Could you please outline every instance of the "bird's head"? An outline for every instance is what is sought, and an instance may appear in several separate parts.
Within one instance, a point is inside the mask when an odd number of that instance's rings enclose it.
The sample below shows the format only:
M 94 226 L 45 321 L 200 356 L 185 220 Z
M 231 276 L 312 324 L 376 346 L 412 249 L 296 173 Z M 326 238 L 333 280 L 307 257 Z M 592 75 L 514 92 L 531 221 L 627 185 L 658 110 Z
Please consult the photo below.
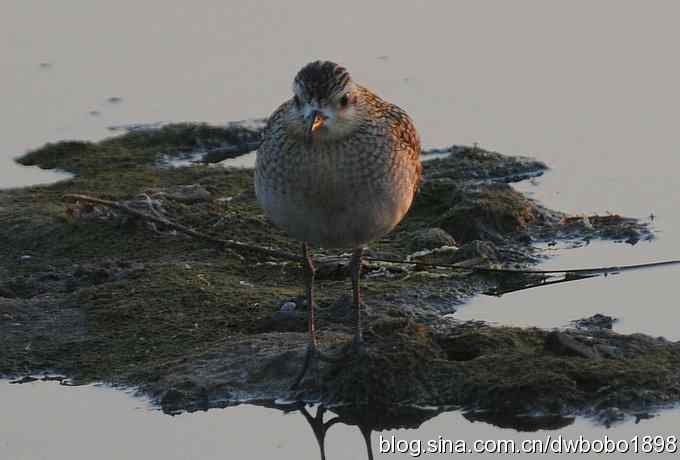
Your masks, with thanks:
M 360 123 L 363 115 L 361 100 L 362 94 L 360 87 L 354 84 L 349 73 L 344 67 L 329 61 L 314 61 L 304 66 L 297 74 L 293 83 L 293 98 L 289 108 L 288 119 L 290 127 L 295 135 L 302 137 L 308 142 L 320 142 L 339 139 L 352 133 Z

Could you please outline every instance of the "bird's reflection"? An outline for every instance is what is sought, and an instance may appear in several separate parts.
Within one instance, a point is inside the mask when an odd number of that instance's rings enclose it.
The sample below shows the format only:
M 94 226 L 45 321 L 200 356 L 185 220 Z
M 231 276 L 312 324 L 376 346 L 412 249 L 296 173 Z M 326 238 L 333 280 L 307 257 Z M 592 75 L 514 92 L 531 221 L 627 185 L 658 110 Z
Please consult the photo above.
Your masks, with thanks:
M 338 423 L 357 427 L 363 438 L 368 460 L 374 460 L 374 455 L 371 437 L 373 431 L 382 431 L 403 428 L 416 428 L 426 421 L 442 412 L 442 409 L 425 409 L 405 406 L 393 407 L 351 406 L 334 406 L 330 408 L 323 405 L 307 406 L 303 402 L 281 409 L 287 412 L 299 411 L 307 421 L 310 426 L 318 444 L 321 460 L 326 460 L 325 441 L 326 435 L 330 428 Z
M 290 405 L 276 408 L 287 413 L 298 412 L 306 419 L 318 444 L 321 460 L 326 460 L 326 451 L 325 446 L 326 436 L 331 427 L 339 423 L 357 427 L 362 435 L 368 460 L 374 460 L 372 437 L 373 432 L 400 429 L 414 429 L 419 427 L 428 420 L 446 411 L 446 408 L 423 408 L 408 406 L 384 407 L 362 406 L 341 406 L 307 405 L 302 402 Z M 463 414 L 465 418 L 471 422 L 483 422 L 505 428 L 512 428 L 518 431 L 535 431 L 541 429 L 553 430 L 561 428 L 574 422 L 574 418 L 557 416 L 535 417 L 515 417 L 473 412 Z

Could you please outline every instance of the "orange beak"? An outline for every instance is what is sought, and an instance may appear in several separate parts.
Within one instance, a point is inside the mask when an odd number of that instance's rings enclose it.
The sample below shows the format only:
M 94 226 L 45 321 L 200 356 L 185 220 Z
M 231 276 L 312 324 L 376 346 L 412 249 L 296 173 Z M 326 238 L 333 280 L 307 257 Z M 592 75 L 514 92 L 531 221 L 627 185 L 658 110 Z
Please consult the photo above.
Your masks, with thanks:
M 323 125 L 327 118 L 326 116 L 319 112 L 316 112 L 312 123 L 311 130 L 312 132 L 316 130 Z
M 324 124 L 327 119 L 328 118 L 319 111 L 315 110 L 310 113 L 308 117 L 306 135 L 307 140 L 311 140 L 312 133 L 318 129 Z

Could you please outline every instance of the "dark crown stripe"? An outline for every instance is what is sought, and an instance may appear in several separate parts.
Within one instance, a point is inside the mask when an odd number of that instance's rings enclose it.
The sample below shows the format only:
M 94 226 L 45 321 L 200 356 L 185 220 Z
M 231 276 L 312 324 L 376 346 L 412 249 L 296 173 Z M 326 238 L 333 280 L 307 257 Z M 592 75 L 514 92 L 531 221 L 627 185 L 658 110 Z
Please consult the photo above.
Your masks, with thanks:
M 349 73 L 344 67 L 329 61 L 314 61 L 303 67 L 298 73 L 295 78 L 295 82 L 302 86 L 303 90 L 309 98 L 321 100 L 329 98 L 344 88 L 351 78 Z

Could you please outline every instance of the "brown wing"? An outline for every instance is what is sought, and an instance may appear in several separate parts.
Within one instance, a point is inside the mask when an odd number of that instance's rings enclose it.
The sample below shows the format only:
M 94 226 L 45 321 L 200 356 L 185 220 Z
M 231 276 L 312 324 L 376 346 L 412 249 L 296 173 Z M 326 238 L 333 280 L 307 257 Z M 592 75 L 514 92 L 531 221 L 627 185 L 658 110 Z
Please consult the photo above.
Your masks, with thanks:
M 282 119 L 287 111 L 290 101 L 287 101 L 282 104 L 271 114 L 263 131 L 261 148 L 268 148 L 271 140 L 280 138 L 283 133 L 281 132 L 284 128 L 284 124 L 282 123 Z
M 393 134 L 397 137 L 399 144 L 399 150 L 409 157 L 409 160 L 415 164 L 416 174 L 414 193 L 418 190 L 422 181 L 422 165 L 420 160 L 421 150 L 421 145 L 419 136 L 412 120 L 404 110 L 394 104 L 386 103 L 385 115 L 389 119 Z
M 257 151 L 256 168 L 256 179 L 258 176 L 265 177 L 269 176 L 271 171 L 277 167 L 277 163 L 278 149 L 284 138 L 285 140 L 285 124 L 282 122 L 291 101 L 287 101 L 282 104 L 271 114 L 263 131 L 262 136 L 262 141 Z

